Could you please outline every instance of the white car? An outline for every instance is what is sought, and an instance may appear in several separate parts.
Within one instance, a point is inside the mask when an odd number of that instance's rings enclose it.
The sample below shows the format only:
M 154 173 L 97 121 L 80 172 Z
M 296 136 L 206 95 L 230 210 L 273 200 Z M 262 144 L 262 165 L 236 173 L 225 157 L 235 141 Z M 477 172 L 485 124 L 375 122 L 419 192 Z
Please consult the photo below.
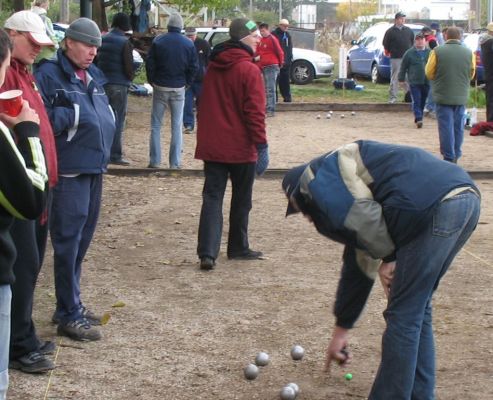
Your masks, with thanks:
M 317 78 L 331 76 L 334 69 L 334 63 L 330 55 L 321 52 L 299 48 L 293 48 L 293 61 L 291 66 L 290 75 L 292 82 L 299 85 L 307 84 Z M 221 27 L 215 28 L 197 28 L 197 32 L 198 36 L 208 41 L 212 47 L 229 39 L 229 28 Z

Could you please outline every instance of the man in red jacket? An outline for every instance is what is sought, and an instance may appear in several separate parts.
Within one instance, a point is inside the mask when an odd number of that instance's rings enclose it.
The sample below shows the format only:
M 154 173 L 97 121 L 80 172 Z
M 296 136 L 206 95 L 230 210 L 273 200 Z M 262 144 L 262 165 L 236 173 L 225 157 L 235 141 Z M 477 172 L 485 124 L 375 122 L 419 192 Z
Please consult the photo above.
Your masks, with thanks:
M 257 49 L 257 53 L 260 58 L 259 63 L 262 69 L 265 87 L 266 97 L 266 112 L 268 118 L 274 116 L 276 103 L 276 82 L 280 71 L 280 67 L 284 64 L 284 53 L 277 38 L 270 33 L 268 23 L 263 23 L 258 26 L 262 37 L 261 41 Z
M 10 360 L 9 367 L 28 373 L 42 373 L 53 369 L 56 365 L 45 355 L 54 353 L 54 343 L 49 341 L 39 341 L 32 318 L 34 294 L 36 283 L 43 261 L 48 235 L 48 216 L 51 204 L 50 192 L 57 182 L 57 158 L 53 131 L 42 99 L 38 91 L 34 78 L 29 69 L 43 48 L 54 45 L 46 33 L 45 26 L 40 16 L 30 11 L 19 11 L 6 20 L 4 26 L 13 44 L 10 66 L 6 73 L 4 84 L 1 91 L 16 89 L 22 90 L 22 96 L 37 113 L 40 120 L 40 130 L 39 135 L 45 154 L 48 169 L 49 187 L 46 209 L 38 220 L 27 220 L 15 219 L 10 231 L 17 250 L 17 257 L 13 268 L 16 279 L 12 287 Z
M 252 62 L 260 40 L 260 34 L 255 23 L 243 18 L 238 18 L 231 23 L 229 32 L 231 39 L 214 47 L 203 83 L 203 92 L 199 106 L 198 119 L 197 144 L 195 158 L 203 160 L 205 180 L 198 238 L 197 252 L 200 259 L 200 269 L 209 270 L 214 268 L 220 247 L 223 220 L 222 207 L 225 189 L 229 176 L 232 183 L 232 194 L 227 254 L 230 259 L 252 260 L 261 258 L 261 252 L 250 249 L 248 239 L 248 219 L 252 204 L 252 190 L 256 171 L 260 176 L 268 166 L 268 149 L 265 126 L 265 93 L 260 69 Z M 199 111 L 203 105 L 207 108 L 204 112 Z

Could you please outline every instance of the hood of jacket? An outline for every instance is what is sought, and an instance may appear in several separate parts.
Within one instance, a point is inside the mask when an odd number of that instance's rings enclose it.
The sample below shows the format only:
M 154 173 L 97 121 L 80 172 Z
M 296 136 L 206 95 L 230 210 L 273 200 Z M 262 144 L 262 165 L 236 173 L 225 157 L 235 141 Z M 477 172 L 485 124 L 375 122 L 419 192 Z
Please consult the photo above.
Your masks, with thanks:
M 209 68 L 228 69 L 237 63 L 247 61 L 254 62 L 254 51 L 248 46 L 239 41 L 231 40 L 215 45 L 210 57 Z

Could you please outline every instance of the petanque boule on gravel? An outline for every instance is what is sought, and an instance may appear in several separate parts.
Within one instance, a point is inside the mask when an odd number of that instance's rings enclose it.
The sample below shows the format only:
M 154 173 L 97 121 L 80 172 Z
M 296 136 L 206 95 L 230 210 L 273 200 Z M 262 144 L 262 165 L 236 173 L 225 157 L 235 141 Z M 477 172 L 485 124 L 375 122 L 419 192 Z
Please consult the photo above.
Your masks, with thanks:
M 297 397 L 300 391 L 300 388 L 299 387 L 296 383 L 292 382 L 286 385 L 287 387 L 291 387 L 295 392 L 295 394 Z
M 321 118 L 320 114 L 315 117 L 318 119 L 320 119 Z
M 259 368 L 254 364 L 248 364 L 244 369 L 244 375 L 247 380 L 253 380 L 257 378 L 259 373 Z
M 264 352 L 259 352 L 256 357 L 255 360 L 255 364 L 262 367 L 268 365 L 270 360 L 268 354 Z
M 298 345 L 294 345 L 291 350 L 291 356 L 293 360 L 300 360 L 303 358 L 304 354 L 304 350 L 302 346 Z
M 326 115 L 327 120 L 328 119 L 331 119 L 331 114 L 330 113 Z
M 341 119 L 345 118 L 345 116 L 346 115 L 342 114 L 340 116 Z
M 282 388 L 280 394 L 280 399 L 283 400 L 293 400 L 296 398 L 296 394 L 294 389 L 293 388 L 289 386 L 286 386 Z
M 357 115 L 356 114 L 355 111 L 352 111 L 351 114 L 353 116 Z

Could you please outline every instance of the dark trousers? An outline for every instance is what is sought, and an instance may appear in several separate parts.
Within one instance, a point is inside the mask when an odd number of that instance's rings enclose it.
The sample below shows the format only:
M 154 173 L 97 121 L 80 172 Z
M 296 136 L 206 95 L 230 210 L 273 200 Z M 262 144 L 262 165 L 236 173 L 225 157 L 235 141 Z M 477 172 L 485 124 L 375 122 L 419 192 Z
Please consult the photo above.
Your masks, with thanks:
M 57 302 L 56 316 L 64 323 L 81 318 L 80 282 L 81 272 L 81 265 L 93 237 L 95 231 L 100 210 L 103 178 L 101 174 L 83 174 L 75 177 L 61 177 L 53 192 L 53 201 L 50 225 L 50 234 L 54 252 L 55 289 Z
M 279 75 L 277 81 L 280 93 L 283 98 L 284 102 L 291 102 L 290 77 L 290 66 L 288 66 L 280 69 Z
M 415 118 L 415 122 L 422 121 L 423 119 L 424 108 L 427 100 L 430 87 L 428 84 L 409 84 L 412 101 L 412 105 L 413 111 Z
M 193 82 L 190 87 L 186 89 L 185 95 L 185 99 L 183 115 L 183 125 L 193 130 L 195 126 L 195 121 L 194 106 L 198 105 L 199 98 L 202 91 L 202 81 L 198 82 Z
M 48 202 L 46 212 L 37 220 L 15 220 L 10 231 L 16 247 L 17 257 L 13 268 L 16 280 L 11 286 L 12 293 L 11 312 L 11 326 L 10 359 L 16 359 L 33 351 L 39 350 L 40 343 L 38 339 L 32 317 L 34 294 L 37 280 L 43 261 L 46 247 L 48 232 L 48 223 L 47 218 L 49 214 L 51 193 L 48 196 Z
M 115 113 L 115 122 L 116 128 L 111 149 L 111 154 L 110 159 L 113 161 L 118 161 L 122 159 L 123 155 L 123 132 L 125 127 L 125 123 L 127 111 L 128 97 L 128 87 L 124 85 L 106 84 L 105 87 L 105 91 L 108 97 L 108 101 Z
M 491 82 L 485 82 L 486 107 L 486 117 L 488 122 L 493 122 L 493 81 Z
M 203 198 L 200 220 L 197 251 L 199 258 L 207 256 L 216 259 L 219 254 L 223 223 L 223 215 L 222 211 L 224 195 L 229 176 L 232 186 L 232 194 L 229 219 L 229 229 L 227 255 L 236 255 L 244 253 L 249 249 L 248 234 L 248 225 L 249 213 L 252 207 L 252 193 L 255 176 L 255 163 L 233 164 L 210 162 L 205 161 L 204 166 L 205 181 L 202 194 Z

